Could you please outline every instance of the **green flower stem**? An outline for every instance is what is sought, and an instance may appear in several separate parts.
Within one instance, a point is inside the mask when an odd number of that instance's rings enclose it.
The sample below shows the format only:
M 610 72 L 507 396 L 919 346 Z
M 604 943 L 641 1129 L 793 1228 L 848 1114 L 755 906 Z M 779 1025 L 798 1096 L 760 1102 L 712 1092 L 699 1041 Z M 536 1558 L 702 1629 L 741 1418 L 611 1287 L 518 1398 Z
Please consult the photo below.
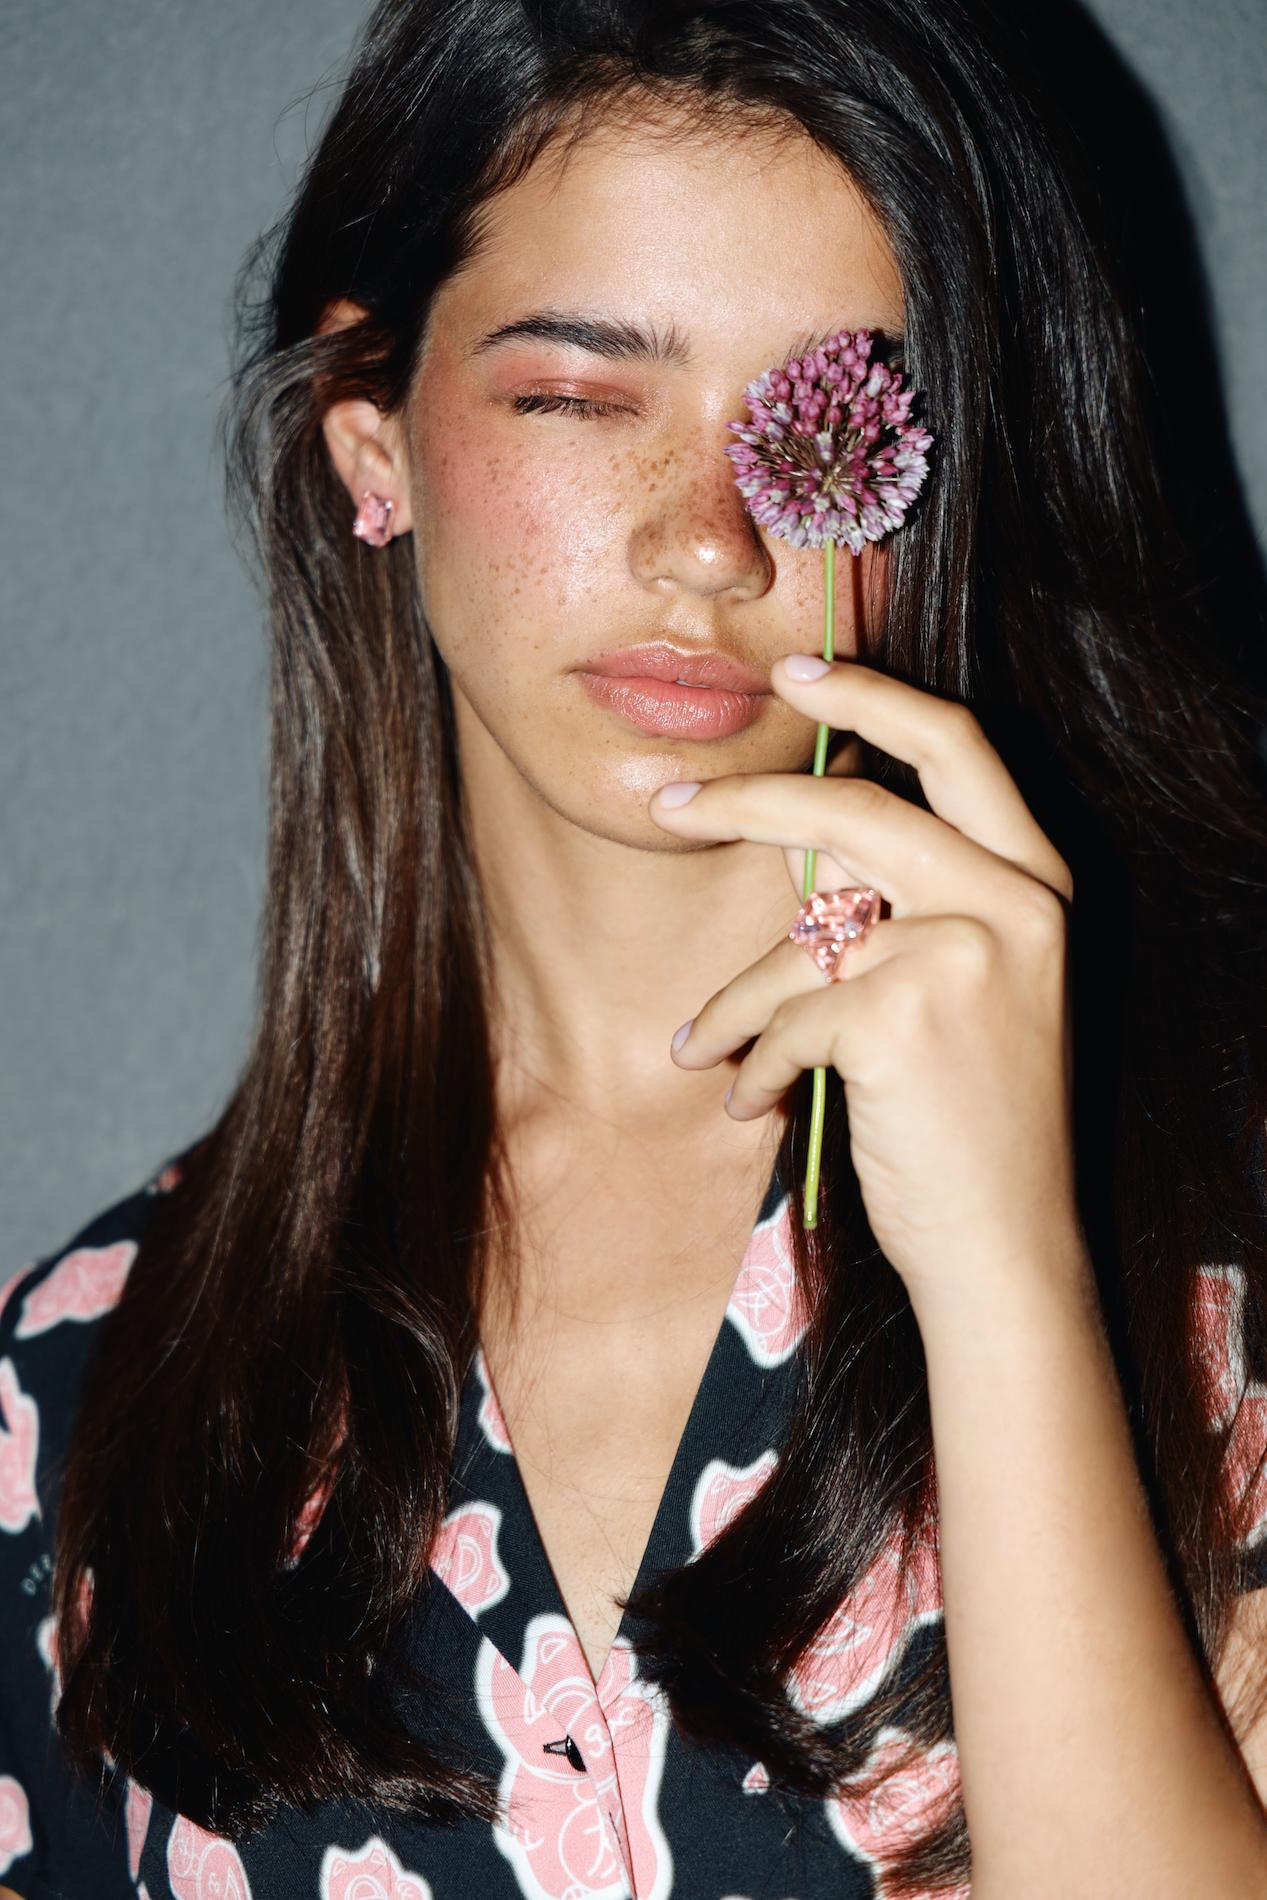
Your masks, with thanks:
M 826 1097 L 826 1069 L 817 1066 L 813 1072 L 813 1083 L 808 1155 L 803 1204 L 803 1226 L 808 1229 L 817 1226 L 817 1199 Z M 824 543 L 825 575 L 825 605 L 823 658 L 828 661 L 834 660 L 835 580 L 835 543 L 829 539 Z M 825 772 L 829 725 L 818 723 L 812 775 L 822 777 Z M 815 850 L 807 847 L 805 854 L 802 895 L 803 901 L 808 899 L 814 890 Z

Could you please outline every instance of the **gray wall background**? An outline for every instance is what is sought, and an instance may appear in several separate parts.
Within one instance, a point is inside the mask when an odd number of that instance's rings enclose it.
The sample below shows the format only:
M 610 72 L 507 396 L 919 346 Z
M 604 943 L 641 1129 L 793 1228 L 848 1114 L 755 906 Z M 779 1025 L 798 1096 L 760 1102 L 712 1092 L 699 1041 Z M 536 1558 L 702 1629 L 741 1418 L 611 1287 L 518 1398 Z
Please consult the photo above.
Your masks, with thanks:
M 212 451 L 212 423 L 226 370 L 225 325 L 231 278 L 249 241 L 279 213 L 332 98 L 339 67 L 368 8 L 329 0 L 223 0 L 196 10 L 185 0 L 20 0 L 0 26 L 0 321 L 4 455 L 0 467 L 0 1278 L 59 1246 L 94 1213 L 137 1186 L 218 1111 L 242 1060 L 253 1005 L 257 916 L 263 892 L 265 646 L 258 605 L 227 539 Z M 1237 456 L 1256 524 L 1267 539 L 1267 218 L 1263 191 L 1267 112 L 1267 4 L 1262 0 L 1094 0 L 1095 15 L 1163 111 L 1209 272 Z

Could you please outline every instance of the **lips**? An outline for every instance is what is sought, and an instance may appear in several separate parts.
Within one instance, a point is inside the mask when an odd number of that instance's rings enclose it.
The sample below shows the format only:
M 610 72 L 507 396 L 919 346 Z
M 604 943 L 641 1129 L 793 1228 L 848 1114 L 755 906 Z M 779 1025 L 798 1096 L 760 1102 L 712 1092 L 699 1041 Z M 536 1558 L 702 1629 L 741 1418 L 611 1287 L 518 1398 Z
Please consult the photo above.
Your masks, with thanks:
M 772 693 L 739 692 L 716 686 L 683 685 L 646 676 L 622 676 L 580 671 L 576 677 L 591 700 L 620 716 L 628 724 L 656 737 L 707 740 L 729 737 L 752 725 L 773 703 Z
M 770 691 L 768 677 L 718 649 L 686 651 L 677 649 L 664 641 L 640 646 L 613 650 L 585 663 L 583 671 L 613 678 L 638 678 L 672 683 L 680 682 L 692 687 L 721 689 L 735 693 L 767 695 Z

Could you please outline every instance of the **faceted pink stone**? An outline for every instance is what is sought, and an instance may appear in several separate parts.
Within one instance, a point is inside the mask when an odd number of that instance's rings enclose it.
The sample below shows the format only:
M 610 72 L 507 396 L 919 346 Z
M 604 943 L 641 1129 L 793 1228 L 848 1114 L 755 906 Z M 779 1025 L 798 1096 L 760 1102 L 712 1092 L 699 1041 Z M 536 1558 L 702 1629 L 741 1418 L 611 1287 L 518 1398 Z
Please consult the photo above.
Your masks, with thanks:
M 394 502 L 368 490 L 363 492 L 359 508 L 353 524 L 353 535 L 376 547 L 385 546 L 391 538 L 390 518 Z
M 834 979 L 849 941 L 860 940 L 878 919 L 881 900 L 877 891 L 868 887 L 849 887 L 832 892 L 813 893 L 803 905 L 788 934 L 791 940 L 806 948 L 826 977 Z

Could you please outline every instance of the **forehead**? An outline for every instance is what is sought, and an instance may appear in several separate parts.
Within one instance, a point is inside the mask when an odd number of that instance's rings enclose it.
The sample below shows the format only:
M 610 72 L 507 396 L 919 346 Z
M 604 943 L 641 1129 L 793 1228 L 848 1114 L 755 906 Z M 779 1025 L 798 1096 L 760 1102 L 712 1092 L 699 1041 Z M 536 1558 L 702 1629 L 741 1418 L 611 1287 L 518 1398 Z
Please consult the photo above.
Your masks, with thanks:
M 834 327 L 902 328 L 903 304 L 899 266 L 875 215 L 845 169 L 797 126 L 716 132 L 679 121 L 623 116 L 546 149 L 513 184 L 486 202 L 477 250 L 438 294 L 435 319 L 467 330 L 506 322 L 521 306 L 581 309 L 644 320 L 687 337 L 692 363 L 792 348 L 792 334 L 817 334 Z

